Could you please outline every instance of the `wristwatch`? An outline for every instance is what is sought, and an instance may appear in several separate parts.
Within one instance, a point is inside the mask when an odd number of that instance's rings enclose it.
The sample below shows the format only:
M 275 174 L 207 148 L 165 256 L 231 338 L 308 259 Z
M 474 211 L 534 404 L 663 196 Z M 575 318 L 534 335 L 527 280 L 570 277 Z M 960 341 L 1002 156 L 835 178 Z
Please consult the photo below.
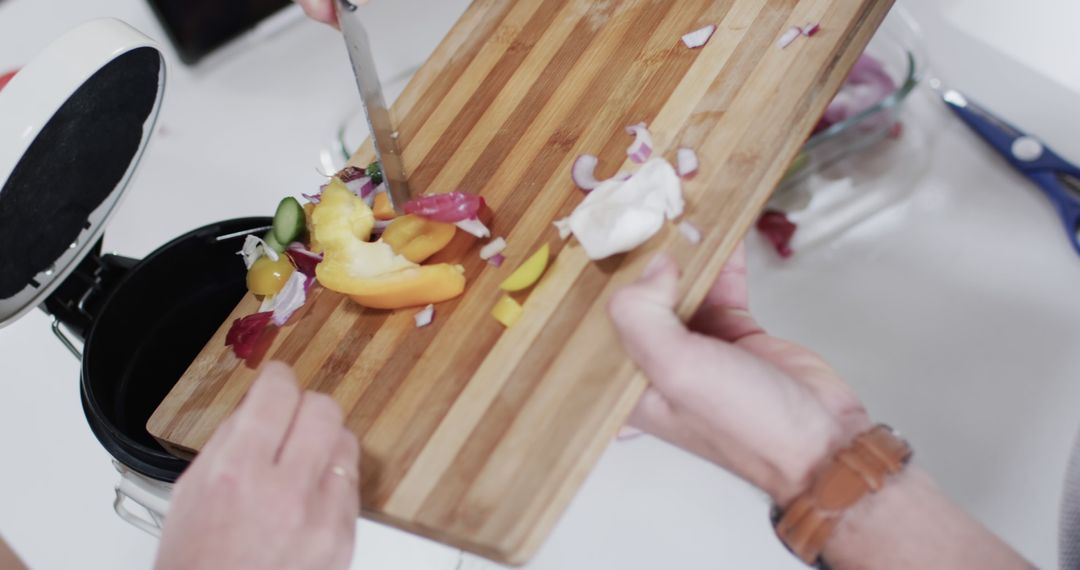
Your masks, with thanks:
M 837 452 L 818 474 L 809 489 L 800 495 L 785 509 L 773 507 L 772 518 L 777 535 L 789 551 L 806 563 L 818 568 L 827 568 L 821 557 L 822 551 L 838 525 L 844 513 L 867 495 L 878 491 L 885 485 L 889 477 L 901 472 L 912 456 L 912 448 L 893 429 L 881 424 L 857 436 L 848 447 Z

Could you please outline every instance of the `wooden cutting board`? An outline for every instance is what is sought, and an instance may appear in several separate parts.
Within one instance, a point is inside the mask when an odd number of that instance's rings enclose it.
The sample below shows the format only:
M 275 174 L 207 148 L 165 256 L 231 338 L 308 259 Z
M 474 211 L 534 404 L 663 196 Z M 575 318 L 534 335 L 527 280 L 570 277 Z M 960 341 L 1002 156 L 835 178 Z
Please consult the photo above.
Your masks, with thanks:
M 346 411 L 348 426 L 360 436 L 364 453 L 362 490 L 364 515 L 507 563 L 523 563 L 533 554 L 634 405 L 647 382 L 626 359 L 605 314 L 605 303 L 615 289 L 633 279 L 659 250 L 671 253 L 683 269 L 681 316 L 691 315 L 722 266 L 753 221 L 892 3 L 887 0 L 475 0 L 394 105 L 407 170 L 415 192 L 462 190 L 482 194 L 494 212 L 492 230 L 509 241 L 504 268 L 491 268 L 478 258 L 478 245 L 463 239 L 439 257 L 464 264 L 470 284 L 463 298 L 439 305 L 433 325 L 416 330 L 412 310 L 389 312 L 362 309 L 335 293 L 317 289 L 301 313 L 275 336 L 267 357 L 292 363 L 304 387 L 333 395 Z M 672 225 L 636 253 L 591 263 L 577 244 L 560 240 L 551 221 L 567 216 L 583 197 L 569 177 L 572 161 L 582 152 L 599 155 L 601 179 L 634 166 L 626 161 L 626 124 L 649 123 L 660 155 L 673 160 L 677 147 L 696 148 L 702 162 L 700 175 L 684 185 L 688 219 L 705 233 L 701 245 L 689 244 Z M 255 374 L 224 347 L 225 323 L 147 424 L 150 432 L 179 454 L 198 451 L 242 397 Z M 524 300 L 525 317 L 508 331 L 490 316 L 502 279 L 544 242 L 557 254 L 544 279 Z M 791 26 L 820 21 L 821 31 L 781 49 L 776 40 Z M 681 43 L 681 35 L 711 23 L 720 27 L 706 47 L 690 50 Z M 256 312 L 257 301 L 248 297 L 228 320 Z M 373 155 L 368 144 L 353 160 L 365 165 Z

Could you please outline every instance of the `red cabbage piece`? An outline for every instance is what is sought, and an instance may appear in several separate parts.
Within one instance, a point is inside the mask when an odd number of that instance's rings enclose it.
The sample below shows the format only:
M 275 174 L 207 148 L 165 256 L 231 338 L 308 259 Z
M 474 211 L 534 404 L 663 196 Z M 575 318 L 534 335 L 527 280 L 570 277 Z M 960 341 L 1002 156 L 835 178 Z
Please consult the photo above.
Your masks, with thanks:
M 789 258 L 794 253 L 789 244 L 798 226 L 790 221 L 785 213 L 774 210 L 768 210 L 762 214 L 757 223 L 757 228 L 774 247 L 779 255 L 784 258 Z
M 315 277 L 316 273 L 316 266 L 323 260 L 323 256 L 310 251 L 305 248 L 300 244 L 292 244 L 283 252 L 288 257 L 296 269 L 309 278 Z
M 238 319 L 234 321 L 226 336 L 226 346 L 231 346 L 237 357 L 246 360 L 253 355 L 259 341 L 270 323 L 273 316 L 273 312 L 260 312 Z

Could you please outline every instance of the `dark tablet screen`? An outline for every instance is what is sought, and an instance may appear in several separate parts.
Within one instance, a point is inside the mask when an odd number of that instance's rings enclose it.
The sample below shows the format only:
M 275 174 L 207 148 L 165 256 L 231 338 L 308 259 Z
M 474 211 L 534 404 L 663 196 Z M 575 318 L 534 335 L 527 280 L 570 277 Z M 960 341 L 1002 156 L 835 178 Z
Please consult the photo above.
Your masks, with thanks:
M 173 42 L 181 59 L 187 63 L 194 63 L 225 44 L 253 28 L 260 22 L 290 4 L 290 0 L 148 0 Z

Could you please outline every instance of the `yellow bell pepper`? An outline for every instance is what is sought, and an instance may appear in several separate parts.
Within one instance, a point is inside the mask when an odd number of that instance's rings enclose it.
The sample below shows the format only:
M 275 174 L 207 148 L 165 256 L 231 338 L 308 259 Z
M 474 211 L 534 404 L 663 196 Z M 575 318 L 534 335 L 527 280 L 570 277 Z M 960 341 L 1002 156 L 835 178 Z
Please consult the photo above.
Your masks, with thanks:
M 511 327 L 520 319 L 524 312 L 523 307 L 512 298 L 504 295 L 495 306 L 492 311 L 492 316 L 507 328 Z
M 381 240 L 391 246 L 393 250 L 414 263 L 421 263 L 428 258 L 447 246 L 455 235 L 456 229 L 454 224 L 434 222 L 414 215 L 407 215 L 398 218 L 391 222 L 383 233 Z
M 376 219 L 382 221 L 393 220 L 397 215 L 391 204 L 388 194 L 384 193 L 380 193 L 375 196 L 373 203 L 373 212 Z
M 324 261 L 317 266 L 317 277 L 324 286 L 349 296 L 352 300 L 363 306 L 378 309 L 396 309 L 437 303 L 457 297 L 464 291 L 465 283 L 464 270 L 461 266 L 445 264 L 412 267 L 372 277 L 357 278 L 348 274 L 341 264 L 328 264 Z
M 316 252 L 357 242 L 367 242 L 370 238 L 375 221 L 372 211 L 363 200 L 350 191 L 339 179 L 334 178 L 322 193 L 319 204 L 313 209 L 311 216 L 313 247 L 318 246 Z
M 506 279 L 500 286 L 502 290 L 510 292 L 516 292 L 524 290 L 534 285 L 541 277 L 549 264 L 550 256 L 550 246 L 545 244 L 531 256 Z
M 323 192 L 320 202 L 313 211 L 311 233 L 313 243 L 319 243 L 325 258 L 316 268 L 317 279 L 326 288 L 347 295 L 360 305 L 378 309 L 394 309 L 438 303 L 459 296 L 464 290 L 465 280 L 463 267 L 445 264 L 422 266 L 397 252 L 387 241 L 368 242 L 374 223 L 372 210 L 342 184 L 335 181 Z M 444 228 L 427 228 L 426 224 L 417 225 L 413 222 L 404 222 L 396 232 L 403 241 L 403 248 L 412 255 L 426 257 L 445 246 L 453 236 L 452 230 L 447 239 Z

